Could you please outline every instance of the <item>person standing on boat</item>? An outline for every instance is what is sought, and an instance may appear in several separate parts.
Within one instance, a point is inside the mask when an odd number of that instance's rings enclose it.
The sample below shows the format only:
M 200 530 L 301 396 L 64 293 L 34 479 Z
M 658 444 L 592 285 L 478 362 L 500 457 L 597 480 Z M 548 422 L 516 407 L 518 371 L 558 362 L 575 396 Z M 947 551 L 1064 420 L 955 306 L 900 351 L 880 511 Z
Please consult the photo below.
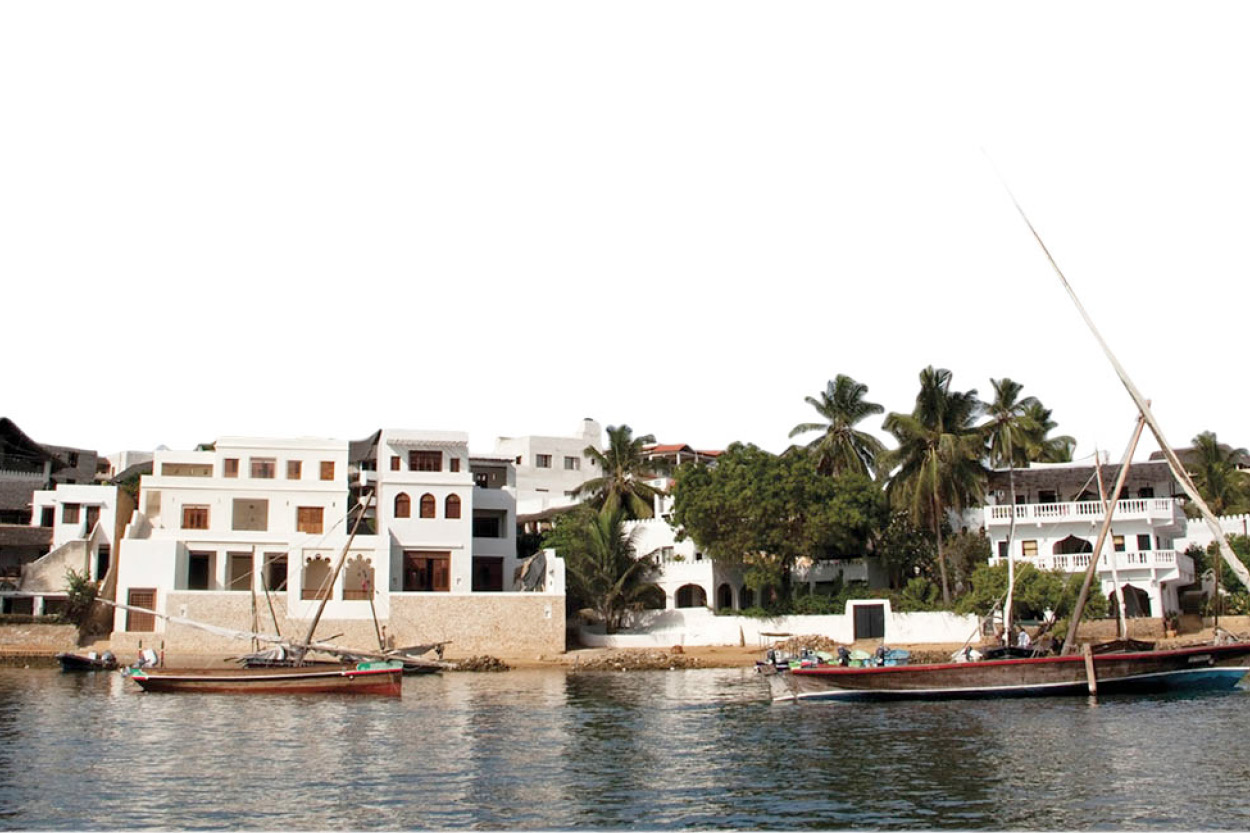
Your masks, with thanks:
M 1024 628 L 1020 628 L 1017 638 L 1017 647 L 1025 649 L 1029 648 L 1031 645 L 1031 639 L 1028 633 Z

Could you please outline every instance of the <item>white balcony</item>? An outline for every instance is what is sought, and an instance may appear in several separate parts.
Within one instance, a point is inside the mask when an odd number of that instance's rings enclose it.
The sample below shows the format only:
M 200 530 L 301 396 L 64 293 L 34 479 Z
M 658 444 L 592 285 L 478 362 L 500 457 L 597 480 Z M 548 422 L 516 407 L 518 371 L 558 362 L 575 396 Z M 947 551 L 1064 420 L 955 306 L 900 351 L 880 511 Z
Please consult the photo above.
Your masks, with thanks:
M 1023 523 L 1043 524 L 1085 522 L 1095 525 L 1101 523 L 1105 517 L 1101 500 L 1080 502 L 1020 504 L 1013 506 L 1009 504 L 984 507 L 987 526 L 998 527 L 1010 525 L 1013 507 L 1017 526 Z M 1112 518 L 1117 521 L 1143 521 L 1152 526 L 1175 524 L 1184 525 L 1184 514 L 1179 501 L 1173 498 L 1126 498 L 1116 502 Z
M 1097 573 L 1100 578 L 1111 579 L 1113 557 L 1114 566 L 1122 581 L 1148 573 L 1150 578 L 1159 581 L 1177 581 L 1186 585 L 1194 580 L 1194 566 L 1191 558 L 1175 550 L 1149 550 L 1139 551 L 1104 552 L 1099 561 Z M 1042 555 L 1030 557 L 1017 557 L 1016 563 L 1030 563 L 1042 570 L 1060 570 L 1067 573 L 1082 573 L 1088 569 L 1092 553 Z

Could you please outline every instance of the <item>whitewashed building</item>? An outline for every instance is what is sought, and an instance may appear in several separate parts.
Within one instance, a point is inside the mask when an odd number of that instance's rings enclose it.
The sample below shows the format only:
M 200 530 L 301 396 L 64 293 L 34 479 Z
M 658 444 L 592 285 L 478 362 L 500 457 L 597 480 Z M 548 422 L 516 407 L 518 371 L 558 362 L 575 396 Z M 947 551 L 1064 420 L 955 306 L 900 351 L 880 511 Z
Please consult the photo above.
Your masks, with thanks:
M 493 456 L 511 460 L 515 470 L 516 511 L 523 516 L 539 515 L 549 510 L 571 507 L 578 502 L 570 495 L 586 481 L 602 475 L 594 458 L 584 452 L 589 446 L 603 451 L 603 433 L 600 424 L 591 418 L 582 420 L 581 432 L 572 436 L 544 436 L 498 437 Z
M 1090 564 L 1105 515 L 1099 493 L 1096 468 L 1092 460 L 1060 464 L 1037 464 L 1013 472 L 1016 491 L 1013 509 L 1006 470 L 991 473 L 988 496 L 982 515 L 995 560 L 1008 558 L 1008 535 L 1014 513 L 1015 529 L 1009 552 L 1018 562 L 1031 563 L 1041 569 L 1058 569 L 1068 573 L 1084 573 Z M 1132 464 L 1120 499 L 1114 507 L 1112 525 L 1095 573 L 1100 592 L 1114 604 L 1116 580 L 1124 593 L 1126 615 L 1157 617 L 1180 609 L 1179 590 L 1195 582 L 1194 565 L 1177 541 L 1187 534 L 1187 522 L 1174 480 L 1165 462 L 1150 461 Z M 1112 492 L 1120 466 L 1103 463 L 1102 476 L 1106 493 Z
M 153 473 L 141 479 L 139 505 L 126 529 L 119 556 L 118 598 L 134 606 L 239 629 L 306 628 L 324 601 L 322 619 L 354 645 L 390 636 L 409 642 L 459 639 L 463 645 L 507 646 L 502 620 L 512 621 L 518 632 L 513 642 L 527 648 L 527 626 L 540 644 L 563 648 L 563 563 L 552 564 L 540 599 L 512 593 L 516 558 L 514 477 L 508 460 L 470 456 L 466 433 L 384 429 L 359 442 L 312 438 L 284 439 L 224 437 L 206 451 L 156 451 Z M 115 634 L 162 634 L 168 626 L 150 615 L 119 609 L 114 620 Z M 472 600 L 499 596 L 498 604 L 436 603 L 435 598 Z M 346 549 L 345 567 L 331 582 L 335 565 Z

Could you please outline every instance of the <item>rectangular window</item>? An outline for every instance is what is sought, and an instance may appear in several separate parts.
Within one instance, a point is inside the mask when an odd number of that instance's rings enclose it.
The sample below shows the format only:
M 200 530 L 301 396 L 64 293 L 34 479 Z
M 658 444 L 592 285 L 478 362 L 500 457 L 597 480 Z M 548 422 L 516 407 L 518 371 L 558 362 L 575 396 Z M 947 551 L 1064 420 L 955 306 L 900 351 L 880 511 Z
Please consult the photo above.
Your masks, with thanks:
M 41 508 L 41 515 L 40 526 L 45 527 L 51 527 L 55 525 L 55 506 L 46 506 Z
M 80 519 L 80 504 L 65 503 L 62 508 L 62 522 L 66 524 L 77 524 Z
M 323 530 L 323 523 L 324 509 L 320 507 L 297 507 L 297 531 L 309 534 L 321 534 Z
M 264 566 L 262 572 L 262 576 L 266 588 L 270 591 L 278 592 L 285 591 L 288 578 L 288 558 L 286 553 L 280 552 L 266 552 L 264 556 Z
M 565 456 L 564 459 L 564 470 L 575 471 L 580 470 L 581 459 L 579 457 Z
M 434 451 L 415 450 L 409 452 L 409 471 L 437 472 L 442 470 L 442 452 L 438 451 Z
M 1149 551 L 1151 548 L 1151 534 L 1137 534 L 1137 547 L 1138 551 Z
M 155 615 L 150 613 L 128 610 L 126 620 L 126 630 L 130 632 L 155 632 Z M 130 606 L 150 611 L 155 609 L 156 601 L 156 588 L 131 588 L 128 592 L 127 601 Z
M 998 558 L 1006 558 L 1008 553 L 1007 554 L 1008 542 L 1006 541 L 998 541 Z
M 276 459 L 272 458 L 250 458 L 250 476 L 255 479 L 274 479 L 276 476 Z
M 1046 490 L 1040 490 L 1038 493 L 1038 503 L 1043 504 L 1052 504 L 1057 502 L 1057 492 Z
M 182 513 L 182 529 L 205 530 L 209 529 L 209 506 L 205 505 L 184 505 Z
M 1125 540 L 1123 535 L 1113 535 L 1113 549 L 1117 552 L 1125 552 Z
M 1038 548 L 1036 540 L 1023 540 L 1021 543 L 1021 552 L 1024 557 L 1036 557 Z
M 287 470 L 286 477 L 290 480 L 298 480 L 302 478 L 302 461 L 298 460 L 288 460 L 286 468 Z
M 187 590 L 209 590 L 212 568 L 213 552 L 190 552 L 188 558 Z
M 390 469 L 393 471 L 399 471 L 401 468 L 401 457 L 398 455 L 392 455 L 390 459 Z
M 320 464 L 320 479 L 323 481 L 331 481 L 335 479 L 335 465 L 334 461 L 322 461 Z
M 229 590 L 250 590 L 252 586 L 252 573 L 253 557 L 251 553 L 243 553 L 231 552 L 229 556 L 227 581 Z
M 239 531 L 267 531 L 268 501 L 263 499 L 249 498 L 233 499 L 233 506 L 232 529 Z
M 536 454 L 535 466 L 539 468 L 551 468 L 552 462 L 552 455 L 548 454 Z
M 239 460 L 236 458 L 225 458 L 223 461 L 223 476 L 227 478 L 237 478 L 239 473 Z
M 500 517 L 491 515 L 474 515 L 472 523 L 472 533 L 474 538 L 490 538 L 494 539 L 501 538 L 502 525 Z
M 99 521 L 100 510 L 100 506 L 87 506 L 85 512 L 85 521 L 87 530 L 91 531 Z
M 457 474 L 460 470 L 460 458 L 456 457 L 449 457 L 449 471 Z

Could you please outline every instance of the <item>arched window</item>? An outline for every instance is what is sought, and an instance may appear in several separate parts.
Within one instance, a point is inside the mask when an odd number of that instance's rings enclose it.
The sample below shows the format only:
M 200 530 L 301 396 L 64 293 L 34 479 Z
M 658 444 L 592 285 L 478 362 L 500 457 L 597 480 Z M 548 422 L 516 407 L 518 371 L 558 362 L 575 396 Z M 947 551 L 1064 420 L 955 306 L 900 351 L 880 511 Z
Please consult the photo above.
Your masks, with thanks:
M 683 608 L 702 607 L 706 606 L 706 593 L 701 586 L 692 584 L 687 584 L 678 589 L 675 600 L 677 608 Z
M 445 505 L 445 518 L 450 519 L 459 519 L 461 516 L 461 501 L 458 495 L 452 494 L 446 498 Z
M 409 496 L 405 493 L 399 493 L 394 500 L 394 516 L 397 518 L 409 518 L 411 515 L 411 502 Z
M 432 494 L 427 493 L 422 496 L 420 503 L 420 518 L 436 518 L 436 500 Z

